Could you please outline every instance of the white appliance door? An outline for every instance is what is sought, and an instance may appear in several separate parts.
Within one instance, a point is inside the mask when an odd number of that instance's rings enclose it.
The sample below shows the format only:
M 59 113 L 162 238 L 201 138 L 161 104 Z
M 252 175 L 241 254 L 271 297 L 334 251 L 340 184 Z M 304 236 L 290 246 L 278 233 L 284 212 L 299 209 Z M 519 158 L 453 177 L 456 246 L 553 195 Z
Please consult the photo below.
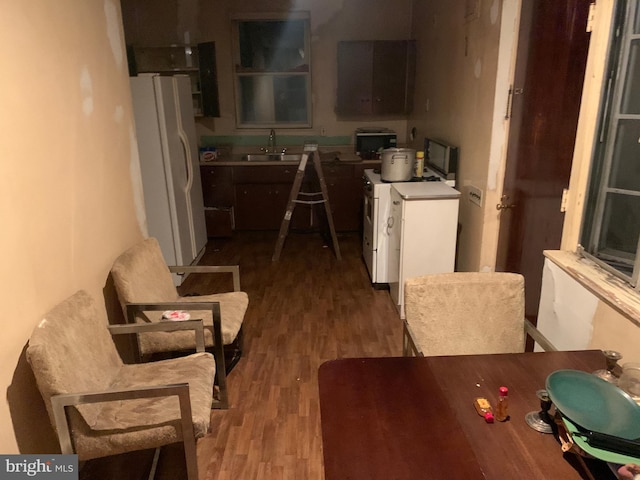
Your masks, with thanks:
M 191 245 L 193 258 L 197 258 L 204 248 L 207 242 L 207 238 L 202 188 L 199 163 L 198 146 L 194 116 L 192 91 L 191 86 L 191 77 L 184 75 L 173 76 L 175 88 L 178 128 L 178 133 L 181 140 L 185 159 L 185 167 L 187 172 L 186 199 L 189 206 L 189 225 L 191 233 Z
M 389 245 L 390 236 L 392 229 L 388 225 L 391 209 L 391 184 L 386 183 L 375 185 L 375 228 L 373 236 L 376 250 L 376 283 L 387 283 L 390 281 L 389 272 L 389 258 L 390 254 Z
M 190 224 L 191 212 L 191 207 L 188 195 L 189 179 L 189 170 L 182 140 L 179 131 L 178 110 L 173 78 L 165 76 L 154 76 L 159 116 L 159 121 L 164 158 L 164 167 L 169 195 L 171 212 L 171 223 L 174 234 L 174 243 L 175 259 L 166 258 L 167 262 L 174 265 L 189 265 L 195 258 L 192 245 L 192 229 Z
M 147 229 L 147 233 L 158 240 L 167 263 L 176 264 L 176 243 L 174 221 L 173 195 L 167 186 L 170 182 L 165 167 L 165 146 L 158 108 L 157 92 L 153 75 L 141 75 L 136 77 L 131 77 L 130 82 L 142 181 L 143 185 Z

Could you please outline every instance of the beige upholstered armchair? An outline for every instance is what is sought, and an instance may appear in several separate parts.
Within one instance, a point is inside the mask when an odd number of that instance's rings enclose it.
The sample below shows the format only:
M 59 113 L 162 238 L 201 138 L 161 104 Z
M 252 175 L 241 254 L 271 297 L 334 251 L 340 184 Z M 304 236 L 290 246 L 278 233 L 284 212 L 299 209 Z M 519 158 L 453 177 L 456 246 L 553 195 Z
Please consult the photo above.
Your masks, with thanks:
M 111 271 L 119 299 L 128 322 L 155 322 L 161 319 L 162 310 L 178 309 L 189 311 L 191 318 L 202 318 L 205 326 L 205 347 L 221 346 L 214 341 L 213 320 L 216 316 L 221 319 L 222 339 L 224 357 L 220 360 L 216 357 L 218 368 L 218 381 L 221 389 L 225 381 L 224 376 L 240 358 L 242 351 L 242 325 L 248 305 L 248 295 L 240 290 L 239 266 L 167 266 L 156 238 L 149 238 L 130 248 L 118 257 L 113 264 Z M 171 276 L 171 271 L 189 273 L 224 273 L 232 275 L 234 291 L 201 296 L 181 297 L 178 293 Z M 156 353 L 191 351 L 194 347 L 193 335 L 183 332 L 142 333 L 137 336 L 139 353 L 143 356 L 149 356 Z M 202 311 L 202 304 L 212 302 L 220 306 L 216 311 Z M 155 311 L 151 310 L 152 305 L 156 306 Z M 220 366 L 225 362 L 226 369 Z M 172 303 L 179 304 L 169 308 Z
M 201 320 L 184 322 L 165 322 L 149 325 L 120 325 L 108 326 L 106 316 L 87 292 L 79 291 L 50 311 L 33 331 L 26 354 L 33 371 L 53 426 L 57 433 L 62 453 L 77 453 L 80 461 L 133 451 L 159 447 L 181 441 L 184 446 L 188 480 L 197 480 L 196 438 L 205 435 L 209 429 L 213 394 L 213 382 L 216 366 L 211 354 L 204 352 L 204 329 Z M 124 364 L 118 354 L 109 332 L 128 333 L 133 329 L 191 329 L 197 332 L 198 353 L 180 358 L 141 364 Z
M 403 355 L 411 354 L 424 356 L 507 353 L 524 352 L 526 335 L 531 335 L 544 350 L 556 350 L 524 316 L 524 278 L 520 274 L 501 272 L 456 272 L 430 275 L 407 279 L 405 283 L 405 314 L 403 342 Z

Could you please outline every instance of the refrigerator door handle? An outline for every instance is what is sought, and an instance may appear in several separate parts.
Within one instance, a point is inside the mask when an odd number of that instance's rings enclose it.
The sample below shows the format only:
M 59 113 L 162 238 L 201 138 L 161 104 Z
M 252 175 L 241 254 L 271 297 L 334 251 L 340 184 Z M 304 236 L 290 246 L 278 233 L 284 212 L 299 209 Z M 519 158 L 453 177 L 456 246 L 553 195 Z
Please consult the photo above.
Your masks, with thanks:
M 187 182 L 185 186 L 185 191 L 190 191 L 193 183 L 193 167 L 190 148 L 189 147 L 189 143 L 185 133 L 184 133 L 182 129 L 178 129 L 178 134 L 183 148 L 184 154 L 185 165 Z
M 181 142 L 184 152 L 184 156 L 187 178 L 186 185 L 185 183 L 186 202 L 188 207 L 187 211 L 189 227 L 192 233 L 191 238 L 191 246 L 194 256 L 197 255 L 197 251 L 194 233 L 194 224 L 193 211 L 190 194 L 193 183 L 193 166 L 191 160 L 191 152 L 189 148 L 189 144 L 188 139 L 182 128 L 178 127 L 178 136 Z

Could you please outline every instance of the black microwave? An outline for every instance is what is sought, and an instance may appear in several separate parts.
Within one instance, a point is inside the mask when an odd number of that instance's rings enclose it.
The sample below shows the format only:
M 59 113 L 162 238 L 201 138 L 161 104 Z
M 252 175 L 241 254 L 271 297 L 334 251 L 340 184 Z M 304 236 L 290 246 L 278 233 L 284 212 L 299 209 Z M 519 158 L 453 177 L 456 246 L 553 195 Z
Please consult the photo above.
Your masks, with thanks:
M 395 132 L 389 129 L 379 128 L 358 128 L 355 133 L 355 153 L 364 159 L 375 159 L 380 158 L 381 151 L 387 148 L 393 148 L 397 147 L 397 136 Z
M 456 147 L 441 141 L 425 137 L 424 141 L 425 161 L 425 165 L 440 174 L 447 180 L 455 180 L 457 175 L 459 156 L 459 149 Z

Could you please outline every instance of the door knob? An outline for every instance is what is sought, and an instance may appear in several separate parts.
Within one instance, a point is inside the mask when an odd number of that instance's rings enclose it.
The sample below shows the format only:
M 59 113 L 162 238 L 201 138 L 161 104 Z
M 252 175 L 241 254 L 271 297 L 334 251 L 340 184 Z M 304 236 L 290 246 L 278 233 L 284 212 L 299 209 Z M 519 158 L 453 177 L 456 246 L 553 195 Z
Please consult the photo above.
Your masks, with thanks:
M 509 199 L 509 195 L 503 195 L 501 198 L 501 203 L 497 204 L 496 207 L 497 210 L 504 210 L 512 208 L 514 208 L 516 205 L 512 203 L 508 203 Z

